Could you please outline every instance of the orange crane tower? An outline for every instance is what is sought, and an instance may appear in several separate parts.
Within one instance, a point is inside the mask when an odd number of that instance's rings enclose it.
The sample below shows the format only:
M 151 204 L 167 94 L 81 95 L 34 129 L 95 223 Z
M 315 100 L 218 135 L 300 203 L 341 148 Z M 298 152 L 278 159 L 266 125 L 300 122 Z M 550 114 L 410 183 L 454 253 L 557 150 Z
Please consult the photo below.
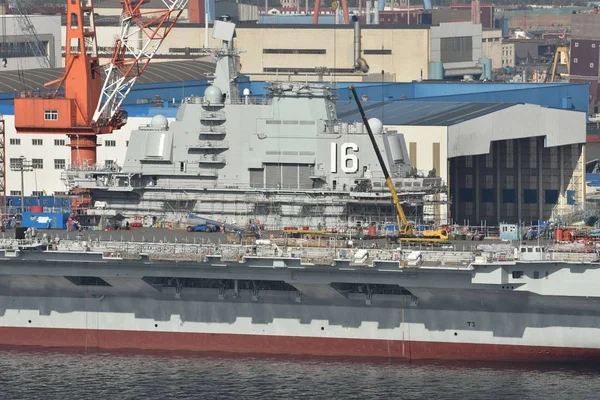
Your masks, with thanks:
M 65 134 L 70 138 L 71 164 L 74 168 L 96 165 L 97 135 L 109 134 L 123 126 L 127 121 L 127 113 L 118 109 L 137 79 L 141 75 L 160 45 L 172 28 L 187 5 L 188 0 L 163 0 L 164 9 L 145 13 L 141 8 L 149 0 L 123 0 L 120 37 L 115 41 L 111 62 L 104 67 L 104 77 L 98 59 L 93 0 L 67 0 L 65 71 L 62 77 L 45 85 L 47 87 L 55 86 L 54 90 L 42 95 L 24 95 L 15 98 L 15 126 L 17 133 L 30 134 Z M 129 44 L 129 37 L 138 44 Z M 138 37 L 143 37 L 141 45 Z

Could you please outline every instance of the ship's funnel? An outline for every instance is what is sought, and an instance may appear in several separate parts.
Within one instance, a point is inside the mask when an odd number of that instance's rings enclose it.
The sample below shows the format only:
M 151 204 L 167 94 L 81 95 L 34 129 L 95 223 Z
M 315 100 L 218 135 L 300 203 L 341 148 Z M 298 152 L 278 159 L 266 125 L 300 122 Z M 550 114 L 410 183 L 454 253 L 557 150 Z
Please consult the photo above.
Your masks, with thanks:
M 369 72 L 369 67 L 366 61 L 361 56 L 361 29 L 359 20 L 357 16 L 353 16 L 352 19 L 354 23 L 354 58 L 355 62 L 354 67 L 355 71 L 359 71 L 365 73 Z

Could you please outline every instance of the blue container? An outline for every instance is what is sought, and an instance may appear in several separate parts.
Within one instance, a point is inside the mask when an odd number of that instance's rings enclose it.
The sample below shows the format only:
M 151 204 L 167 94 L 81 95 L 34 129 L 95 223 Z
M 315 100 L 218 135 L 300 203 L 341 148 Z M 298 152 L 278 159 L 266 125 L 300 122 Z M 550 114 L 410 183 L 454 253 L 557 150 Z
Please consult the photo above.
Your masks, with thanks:
M 395 224 L 389 224 L 385 226 L 385 230 L 388 232 L 397 232 L 398 230 L 398 226 Z
M 63 213 L 50 213 L 27 212 L 23 213 L 22 224 L 23 227 L 34 227 L 40 229 L 57 229 L 62 230 L 66 229 L 69 216 L 69 214 Z

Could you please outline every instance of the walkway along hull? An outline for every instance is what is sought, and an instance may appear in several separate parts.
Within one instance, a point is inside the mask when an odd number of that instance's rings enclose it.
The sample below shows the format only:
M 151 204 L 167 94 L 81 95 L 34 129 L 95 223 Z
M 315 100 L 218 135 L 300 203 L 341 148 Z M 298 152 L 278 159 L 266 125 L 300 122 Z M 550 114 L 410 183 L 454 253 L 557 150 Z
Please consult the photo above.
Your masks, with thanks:
M 418 308 L 370 307 L 347 307 L 320 305 L 261 304 L 249 302 L 210 302 L 124 298 L 74 298 L 10 297 L 0 297 L 0 345 L 84 348 L 88 350 L 140 350 L 214 352 L 351 357 L 369 357 L 405 359 L 559 361 L 600 361 L 598 316 L 537 314 L 478 311 L 432 310 Z

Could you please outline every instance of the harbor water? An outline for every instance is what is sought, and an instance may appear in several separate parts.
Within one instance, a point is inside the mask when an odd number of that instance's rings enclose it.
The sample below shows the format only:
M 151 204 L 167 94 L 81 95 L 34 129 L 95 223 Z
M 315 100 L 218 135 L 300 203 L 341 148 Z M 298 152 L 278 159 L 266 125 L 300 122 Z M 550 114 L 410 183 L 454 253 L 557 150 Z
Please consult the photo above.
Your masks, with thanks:
M 124 353 L 91 353 L 34 349 L 2 349 L 0 353 L 0 386 L 2 399 L 229 399 L 239 398 L 286 399 L 300 398 L 323 399 L 370 399 L 374 398 L 397 399 L 580 399 L 595 399 L 600 385 L 600 369 L 594 366 L 536 365 L 497 363 L 390 363 L 386 361 L 376 361 L 337 359 L 274 358 L 220 355 L 188 355 Z

